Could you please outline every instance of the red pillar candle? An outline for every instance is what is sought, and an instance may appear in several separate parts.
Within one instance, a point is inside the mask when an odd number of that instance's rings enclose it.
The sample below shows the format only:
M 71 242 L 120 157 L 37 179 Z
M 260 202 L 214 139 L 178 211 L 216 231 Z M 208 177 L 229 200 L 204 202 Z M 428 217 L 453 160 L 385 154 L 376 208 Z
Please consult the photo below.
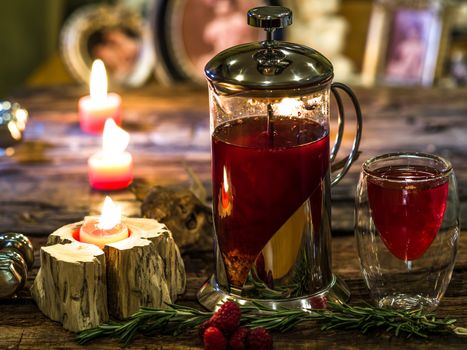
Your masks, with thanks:
M 105 124 L 102 140 L 102 150 L 91 156 L 88 161 L 88 172 L 89 182 L 92 188 L 99 190 L 114 190 L 123 189 L 129 186 L 134 178 L 132 173 L 133 163 L 132 157 L 130 153 L 125 151 L 129 141 L 130 136 L 126 131 L 117 126 L 112 119 L 108 119 Z
M 121 99 L 119 95 L 115 93 L 107 93 L 107 77 L 104 63 L 100 60 L 95 60 L 92 66 L 90 80 L 90 95 L 82 97 L 79 101 L 79 115 L 81 128 L 84 132 L 96 134 L 102 133 L 106 119 L 110 118 L 114 120 L 116 124 L 121 125 Z

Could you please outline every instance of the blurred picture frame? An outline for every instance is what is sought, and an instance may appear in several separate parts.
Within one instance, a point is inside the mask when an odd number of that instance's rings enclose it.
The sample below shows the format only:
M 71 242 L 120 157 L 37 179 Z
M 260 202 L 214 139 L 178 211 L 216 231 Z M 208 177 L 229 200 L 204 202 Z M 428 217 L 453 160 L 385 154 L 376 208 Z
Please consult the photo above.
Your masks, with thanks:
M 439 76 L 442 70 L 445 48 L 447 44 L 448 22 L 441 1 L 422 1 L 418 2 L 381 0 L 374 3 L 368 34 L 362 73 L 362 84 L 367 85 L 418 85 L 427 86 L 432 85 Z
M 467 2 L 463 2 L 459 1 L 450 8 L 450 17 L 453 21 L 450 24 L 449 41 L 449 45 L 447 50 L 442 79 L 440 82 L 443 86 L 453 87 L 460 86 L 467 86 Z
M 99 58 L 104 62 L 110 83 L 114 85 L 134 87 L 142 85 L 152 76 L 155 58 L 150 34 L 149 26 L 145 26 L 144 21 L 137 11 L 123 5 L 91 4 L 80 8 L 70 15 L 62 28 L 60 40 L 60 50 L 63 61 L 73 77 L 79 82 L 88 84 L 93 60 Z
M 172 84 L 178 82 L 190 82 L 196 84 L 205 84 L 204 67 L 207 62 L 218 53 L 229 47 L 244 43 L 265 39 L 265 32 L 259 28 L 248 27 L 246 19 L 248 10 L 256 6 L 279 5 L 279 1 L 251 0 L 154 0 L 151 18 L 155 52 L 159 62 L 155 67 L 155 73 L 157 80 L 165 84 Z

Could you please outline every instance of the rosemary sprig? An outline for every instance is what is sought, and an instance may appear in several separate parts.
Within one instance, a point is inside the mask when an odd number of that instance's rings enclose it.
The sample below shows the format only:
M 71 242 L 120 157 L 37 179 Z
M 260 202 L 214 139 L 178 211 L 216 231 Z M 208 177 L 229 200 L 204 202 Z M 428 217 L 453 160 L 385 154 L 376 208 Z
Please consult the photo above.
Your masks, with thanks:
M 242 306 L 242 309 L 247 308 L 252 311 L 256 311 L 256 316 L 251 312 L 242 314 L 242 322 L 251 327 L 263 327 L 272 331 L 286 332 L 300 323 L 308 321 L 319 321 L 322 330 L 341 329 L 349 330 L 356 329 L 366 333 L 371 330 L 382 330 L 393 333 L 397 336 L 403 333 L 408 337 L 414 335 L 426 338 L 429 334 L 440 333 L 454 333 L 460 335 L 467 335 L 467 329 L 453 326 L 457 320 L 448 318 L 442 319 L 436 318 L 434 314 L 427 314 L 420 310 L 407 311 L 382 308 L 377 308 L 370 305 L 356 306 L 329 302 L 329 308 L 321 310 L 280 309 L 272 310 L 256 302 L 252 307 Z M 262 317 L 257 317 L 259 312 Z
M 321 330 L 340 329 L 350 330 L 355 329 L 365 333 L 371 330 L 381 330 L 398 335 L 426 337 L 430 334 L 441 333 L 453 333 L 458 335 L 467 336 L 467 328 L 458 327 L 454 326 L 456 319 L 438 319 L 432 314 L 425 314 L 421 310 L 407 311 L 377 308 L 369 305 L 353 306 L 329 302 L 329 309 L 317 310 L 308 310 L 281 308 L 274 310 L 259 303 L 240 306 L 242 314 L 241 323 L 245 326 L 252 328 L 261 326 L 272 331 L 285 332 L 300 324 L 316 321 L 321 325 Z M 81 332 L 76 339 L 81 345 L 96 338 L 108 336 L 115 338 L 126 345 L 130 343 L 137 333 L 149 336 L 157 334 L 168 334 L 177 335 L 192 330 L 212 316 L 212 312 L 205 312 L 185 306 L 170 304 L 167 309 L 151 308 L 142 308 L 127 320 L 120 322 L 112 322 Z
M 126 345 L 130 343 L 136 334 L 140 333 L 147 336 L 158 334 L 166 334 L 177 335 L 186 332 L 195 328 L 204 321 L 209 319 L 212 315 L 212 312 L 205 312 L 189 307 L 174 304 L 170 304 L 167 309 L 153 308 L 144 307 L 134 314 L 127 320 L 120 322 L 110 322 L 88 330 L 83 331 L 78 335 L 76 339 L 78 343 L 83 344 L 100 337 L 112 337 L 117 339 Z

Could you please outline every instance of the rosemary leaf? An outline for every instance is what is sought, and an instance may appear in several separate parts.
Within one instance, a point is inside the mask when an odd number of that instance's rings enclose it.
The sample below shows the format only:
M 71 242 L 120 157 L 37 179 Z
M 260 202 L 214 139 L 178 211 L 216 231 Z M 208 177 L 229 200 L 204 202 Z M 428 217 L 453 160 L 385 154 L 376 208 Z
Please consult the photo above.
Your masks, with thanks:
M 442 333 L 449 333 L 467 337 L 467 328 L 455 326 L 456 319 L 438 319 L 432 314 L 426 314 L 419 310 L 408 311 L 378 308 L 368 305 L 354 306 L 329 302 L 328 309 L 312 309 L 308 310 L 283 308 L 271 309 L 257 301 L 249 305 L 240 305 L 242 315 L 241 324 L 247 327 L 263 327 L 272 331 L 286 332 L 298 325 L 313 322 L 319 322 L 322 330 L 341 329 L 348 330 L 357 329 L 364 333 L 374 330 L 384 331 L 398 336 L 403 334 L 407 337 L 416 336 L 426 338 L 429 334 Z M 170 304 L 167 309 L 143 307 L 127 320 L 120 322 L 110 322 L 88 330 L 83 331 L 75 338 L 81 345 L 97 338 L 106 336 L 115 338 L 126 345 L 130 343 L 137 334 L 149 335 L 162 334 L 169 334 L 176 335 L 189 332 L 211 317 L 213 313 L 198 310 L 190 307 L 174 304 Z

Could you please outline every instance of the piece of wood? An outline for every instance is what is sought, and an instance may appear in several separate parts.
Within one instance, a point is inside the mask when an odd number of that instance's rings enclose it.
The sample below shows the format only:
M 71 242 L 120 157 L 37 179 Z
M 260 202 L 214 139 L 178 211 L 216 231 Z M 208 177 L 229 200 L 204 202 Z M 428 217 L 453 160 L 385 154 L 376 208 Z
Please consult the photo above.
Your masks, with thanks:
M 182 250 L 191 249 L 201 250 L 212 249 L 213 225 L 211 208 L 203 204 L 190 190 L 181 188 L 172 188 L 159 186 L 155 186 L 149 190 L 142 200 L 141 210 L 143 217 L 155 219 L 165 224 L 171 231 L 176 242 Z
M 104 249 L 106 259 L 108 291 L 109 312 L 114 317 L 121 319 L 127 318 L 142 306 L 157 307 L 165 307 L 167 303 L 172 303 L 176 301 L 177 295 L 183 293 L 185 286 L 185 277 L 184 264 L 177 247 L 170 232 L 165 225 L 150 219 L 131 219 L 127 218 L 123 220 L 131 232 L 131 236 L 127 239 L 106 245 Z
M 50 235 L 47 242 L 48 246 L 41 248 L 41 268 L 32 288 L 32 294 L 43 313 L 52 319 L 63 323 L 65 328 L 75 332 L 98 325 L 108 318 L 107 311 L 113 317 L 120 319 L 127 318 L 142 306 L 155 307 L 164 307 L 169 303 L 175 302 L 177 295 L 184 292 L 186 280 L 183 260 L 169 230 L 165 225 L 151 219 L 123 218 L 122 222 L 127 226 L 132 235 L 126 239 L 105 245 L 102 251 L 95 245 L 78 242 L 76 234 L 83 222 L 66 225 Z M 94 311 L 95 305 L 105 305 L 105 310 Z M 63 300 L 59 304 L 54 300 Z M 76 294 L 77 289 L 81 294 Z
M 108 320 L 106 276 L 104 252 L 96 246 L 77 242 L 66 244 L 59 244 L 43 247 L 40 254 L 41 267 L 31 289 L 31 293 L 41 311 L 49 318 L 62 324 L 65 329 L 75 332 L 85 329 L 94 327 Z

